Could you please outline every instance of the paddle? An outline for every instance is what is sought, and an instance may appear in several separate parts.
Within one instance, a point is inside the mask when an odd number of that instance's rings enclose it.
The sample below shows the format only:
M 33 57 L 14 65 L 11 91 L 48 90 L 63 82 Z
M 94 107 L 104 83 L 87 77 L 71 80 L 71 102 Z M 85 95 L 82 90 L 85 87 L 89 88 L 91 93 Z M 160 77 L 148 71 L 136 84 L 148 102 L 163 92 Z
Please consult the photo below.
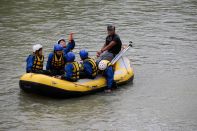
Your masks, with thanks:
M 114 64 L 118 61 L 127 50 L 131 47 L 132 47 L 132 43 L 131 45 L 132 41 L 130 41 L 128 46 L 126 46 L 128 47 L 124 49 L 120 52 L 112 59 L 111 63 Z

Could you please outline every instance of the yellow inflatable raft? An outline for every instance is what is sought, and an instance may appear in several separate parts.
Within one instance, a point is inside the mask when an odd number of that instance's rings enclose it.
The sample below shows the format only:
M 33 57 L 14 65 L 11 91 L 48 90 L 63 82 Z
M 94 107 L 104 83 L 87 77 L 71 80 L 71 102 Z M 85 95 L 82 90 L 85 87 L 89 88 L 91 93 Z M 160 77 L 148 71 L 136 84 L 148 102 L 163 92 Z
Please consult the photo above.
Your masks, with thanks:
M 76 82 L 72 82 L 55 78 L 53 77 L 40 74 L 30 73 L 26 73 L 21 77 L 19 82 L 20 88 L 24 90 L 25 91 L 55 97 L 67 98 L 70 97 L 75 97 L 95 92 L 104 90 L 106 86 L 106 80 L 103 76 L 99 75 L 94 79 L 81 79 Z M 134 73 L 129 59 L 125 57 L 121 57 L 115 64 L 114 67 L 115 71 L 114 78 L 118 85 L 128 82 L 133 80 L 134 76 Z

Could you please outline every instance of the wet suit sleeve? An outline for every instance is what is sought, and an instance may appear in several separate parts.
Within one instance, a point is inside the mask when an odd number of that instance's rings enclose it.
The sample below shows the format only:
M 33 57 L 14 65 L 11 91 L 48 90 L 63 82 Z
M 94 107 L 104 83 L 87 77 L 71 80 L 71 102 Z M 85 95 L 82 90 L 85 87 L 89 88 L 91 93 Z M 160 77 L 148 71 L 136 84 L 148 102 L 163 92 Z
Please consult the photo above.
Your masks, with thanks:
M 26 72 L 32 72 L 33 63 L 35 58 L 34 56 L 30 55 L 29 55 L 26 60 L 27 63 L 26 68 Z
M 67 47 L 63 49 L 64 53 L 65 54 L 66 54 L 71 50 Z
M 73 50 L 75 46 L 75 42 L 76 41 L 72 40 L 67 44 L 67 47 L 71 50 Z
M 107 82 L 107 88 L 110 89 L 112 88 L 114 80 L 114 72 L 112 66 L 109 66 L 105 71 L 104 75 L 106 76 Z
M 74 40 L 70 40 L 72 41 L 68 43 L 66 47 L 65 49 L 64 47 L 64 54 L 66 54 L 72 50 L 74 49 L 75 45 L 75 41 Z
M 51 70 L 53 68 L 51 66 L 53 55 L 51 52 L 48 57 L 47 65 L 46 66 L 46 70 Z

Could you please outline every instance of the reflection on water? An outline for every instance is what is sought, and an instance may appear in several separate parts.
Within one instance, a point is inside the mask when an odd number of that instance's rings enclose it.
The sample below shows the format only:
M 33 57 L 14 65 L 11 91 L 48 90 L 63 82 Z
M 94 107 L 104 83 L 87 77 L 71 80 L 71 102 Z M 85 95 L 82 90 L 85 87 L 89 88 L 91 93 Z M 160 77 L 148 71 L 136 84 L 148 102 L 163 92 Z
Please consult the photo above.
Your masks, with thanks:
M 196 99 L 197 93 L 197 43 L 197 2 L 194 0 L 176 0 L 172 1 L 168 0 L 164 1 L 126 0 L 115 1 L 97 0 L 93 1 L 87 0 L 77 0 L 71 1 L 55 0 L 44 0 L 38 1 L 32 0 L 22 1 L 12 1 L 0 0 L 0 7 L 0 88 L 0 114 L 1 118 L 0 123 L 0 129 L 5 130 L 63 130 L 67 129 L 74 130 L 80 129 L 83 130 L 152 130 L 197 130 L 197 115 L 196 111 L 197 105 Z M 111 94 L 100 93 L 79 98 L 64 100 L 56 100 L 40 96 L 25 93 L 20 90 L 18 84 L 19 78 L 25 71 L 25 59 L 31 51 L 32 44 L 39 43 L 44 45 L 45 64 L 49 53 L 52 49 L 54 43 L 63 35 L 67 39 L 70 32 L 74 32 L 77 45 L 74 52 L 78 53 L 80 49 L 85 48 L 89 51 L 91 56 L 94 56 L 97 50 L 103 45 L 106 34 L 106 25 L 113 22 L 116 26 L 116 30 L 124 44 L 131 40 L 134 42 L 134 46 L 126 55 L 132 62 L 134 68 L 135 74 L 134 84 L 127 84 Z

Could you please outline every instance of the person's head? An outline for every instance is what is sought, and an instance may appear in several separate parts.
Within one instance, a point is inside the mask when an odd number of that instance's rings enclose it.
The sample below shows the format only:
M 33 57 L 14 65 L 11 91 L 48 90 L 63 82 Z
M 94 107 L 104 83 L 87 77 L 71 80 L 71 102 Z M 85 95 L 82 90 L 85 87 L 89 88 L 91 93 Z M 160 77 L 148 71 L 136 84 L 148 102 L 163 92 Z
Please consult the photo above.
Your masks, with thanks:
M 103 71 L 104 70 L 107 68 L 109 61 L 107 60 L 101 60 L 98 65 L 99 70 Z
M 54 51 L 57 55 L 61 55 L 63 52 L 63 47 L 59 44 L 55 44 L 54 47 Z
M 42 45 L 40 44 L 35 44 L 37 45 L 33 45 L 33 53 L 39 56 L 43 55 L 42 54 Z
M 87 58 L 88 58 L 88 52 L 87 51 L 83 49 L 82 51 L 81 49 L 79 53 L 81 58 L 83 60 Z
M 111 25 L 108 25 L 107 27 L 108 35 L 112 35 L 115 34 L 115 26 Z
M 75 54 L 72 52 L 68 52 L 66 56 L 67 61 L 69 62 L 73 62 L 75 59 Z
M 58 44 L 62 45 L 63 48 L 67 47 L 66 46 L 66 42 L 64 38 L 62 38 L 58 40 Z

